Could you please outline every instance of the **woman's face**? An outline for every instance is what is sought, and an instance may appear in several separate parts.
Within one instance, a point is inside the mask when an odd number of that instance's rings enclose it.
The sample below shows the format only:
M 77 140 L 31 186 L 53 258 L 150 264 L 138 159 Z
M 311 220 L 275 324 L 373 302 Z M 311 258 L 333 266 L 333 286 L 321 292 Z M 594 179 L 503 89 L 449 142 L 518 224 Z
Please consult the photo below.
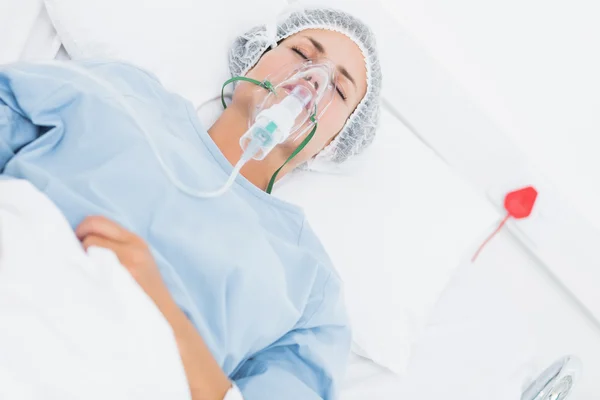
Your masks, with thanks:
M 366 69 L 363 55 L 358 46 L 349 38 L 345 35 L 337 32 L 318 29 L 311 29 L 302 31 L 285 39 L 274 49 L 269 51 L 263 55 L 255 67 L 248 72 L 247 77 L 262 81 L 270 75 L 279 73 L 286 66 L 300 65 L 308 59 L 318 63 L 327 60 L 335 70 L 335 88 L 327 98 L 332 100 L 325 112 L 318 120 L 318 128 L 314 137 L 302 151 L 290 163 L 294 167 L 310 159 L 330 143 L 341 130 L 351 114 L 365 95 L 367 87 Z M 233 101 L 247 107 L 256 106 L 253 96 L 257 87 L 250 84 L 242 84 L 235 90 Z M 280 146 L 285 156 L 291 154 L 309 133 L 309 130 L 303 136 L 291 143 L 285 144 Z

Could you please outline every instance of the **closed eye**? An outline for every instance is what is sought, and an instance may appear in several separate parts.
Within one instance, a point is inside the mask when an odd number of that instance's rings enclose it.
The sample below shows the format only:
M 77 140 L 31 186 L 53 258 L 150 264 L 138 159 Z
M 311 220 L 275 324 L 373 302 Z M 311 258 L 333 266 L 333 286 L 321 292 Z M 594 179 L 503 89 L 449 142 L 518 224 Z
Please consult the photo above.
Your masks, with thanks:
M 303 59 L 308 60 L 308 56 L 298 48 L 296 47 L 292 47 L 291 49 L 298 55 L 303 58 Z

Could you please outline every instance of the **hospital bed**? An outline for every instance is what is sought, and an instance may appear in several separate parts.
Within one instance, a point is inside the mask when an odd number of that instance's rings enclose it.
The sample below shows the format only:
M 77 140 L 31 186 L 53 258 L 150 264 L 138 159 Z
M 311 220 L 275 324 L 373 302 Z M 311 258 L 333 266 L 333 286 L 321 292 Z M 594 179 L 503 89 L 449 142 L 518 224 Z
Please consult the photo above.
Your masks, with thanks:
M 474 269 L 467 258 L 456 271 L 455 277 L 439 300 L 428 324 L 415 344 L 410 363 L 401 376 L 353 352 L 349 361 L 347 377 L 342 389 L 342 399 L 395 399 L 408 393 L 427 399 L 444 394 L 446 398 L 457 399 L 476 398 L 489 389 L 488 376 L 503 376 L 494 389 L 500 394 L 509 385 L 521 388 L 538 372 L 557 358 L 566 354 L 575 354 L 582 360 L 583 372 L 574 399 L 584 400 L 596 398 L 600 373 L 600 303 L 584 281 L 596 288 L 599 275 L 574 278 L 578 265 L 563 265 L 574 260 L 567 257 L 555 260 L 553 252 L 544 252 L 545 243 L 534 243 L 537 228 L 533 224 L 524 228 L 513 225 L 504 230 L 486 247 Z M 413 85 L 423 85 L 417 89 L 435 91 L 440 104 L 430 104 L 426 108 L 423 102 L 396 94 L 417 91 L 406 82 L 385 87 L 384 118 L 389 123 L 381 129 L 409 129 L 477 188 L 484 188 L 490 202 L 499 209 L 501 194 L 528 180 L 515 179 L 516 174 L 502 175 L 484 162 L 477 173 L 473 172 L 474 155 L 455 148 L 438 135 L 430 133 L 436 129 L 431 120 L 446 124 L 444 130 L 447 136 L 453 135 L 455 142 L 472 140 L 468 131 L 482 128 L 476 124 L 485 124 L 485 117 L 449 83 L 451 78 L 441 70 L 434 70 L 436 63 L 412 48 L 421 59 L 416 58 L 397 74 L 411 74 Z M 23 2 L 24 6 L 31 7 L 36 18 L 15 19 L 1 23 L 0 61 L 47 59 L 68 59 L 69 55 L 62 47 L 40 2 Z M 474 345 L 483 335 L 477 328 L 496 323 L 500 333 L 504 325 L 513 323 L 511 319 L 504 321 L 502 316 L 510 313 L 503 309 L 503 301 L 508 298 L 518 304 L 522 313 L 528 317 L 528 347 L 521 340 L 496 342 L 493 337 L 485 336 L 488 341 Z M 427 117 L 438 106 L 448 114 L 476 121 L 461 132 L 451 132 L 456 121 Z M 475 308 L 471 295 L 479 296 L 483 280 L 493 285 L 494 291 Z M 389 21 L 389 34 L 401 38 L 395 43 L 410 48 L 404 41 L 405 35 L 394 21 Z M 10 36 L 9 29 L 19 30 L 24 40 L 9 46 L 3 46 Z M 495 370 L 484 376 L 478 362 L 494 360 Z M 467 330 L 455 329 L 462 321 L 484 321 Z M 583 261 L 599 268 L 593 255 Z M 489 190 L 488 179 L 494 178 L 499 185 Z M 448 96 L 455 98 L 455 109 L 449 109 Z M 512 326 L 511 332 L 519 331 L 520 326 Z M 466 396 L 460 390 L 467 390 L 473 397 Z M 384 58 L 392 55 L 384 50 Z M 509 387 L 508 393 L 518 393 Z M 575 226 L 569 226 L 573 235 Z M 580 230 L 584 236 L 587 227 Z M 432 75 L 439 80 L 432 82 Z M 507 378 L 515 375 L 512 382 Z M 468 108 L 471 118 L 465 113 Z

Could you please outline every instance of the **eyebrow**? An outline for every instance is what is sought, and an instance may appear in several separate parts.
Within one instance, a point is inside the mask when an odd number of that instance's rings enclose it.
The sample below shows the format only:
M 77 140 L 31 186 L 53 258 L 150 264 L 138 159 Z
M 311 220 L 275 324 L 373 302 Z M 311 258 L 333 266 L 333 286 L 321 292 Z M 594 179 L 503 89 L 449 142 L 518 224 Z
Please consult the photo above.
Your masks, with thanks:
M 315 48 L 319 54 L 323 55 L 327 54 L 324 47 L 320 42 L 313 38 L 309 36 L 303 36 L 310 41 Z M 355 81 L 346 68 L 342 66 L 338 66 L 337 68 L 340 73 L 344 76 L 356 87 L 356 85 Z
M 324 47 L 320 42 L 313 38 L 309 36 L 303 36 L 309 40 L 320 54 L 325 54 L 326 52 Z
M 349 80 L 350 80 L 352 84 L 356 87 L 356 84 L 353 78 L 350 74 L 345 67 L 341 66 L 338 67 L 339 72 L 343 75 Z

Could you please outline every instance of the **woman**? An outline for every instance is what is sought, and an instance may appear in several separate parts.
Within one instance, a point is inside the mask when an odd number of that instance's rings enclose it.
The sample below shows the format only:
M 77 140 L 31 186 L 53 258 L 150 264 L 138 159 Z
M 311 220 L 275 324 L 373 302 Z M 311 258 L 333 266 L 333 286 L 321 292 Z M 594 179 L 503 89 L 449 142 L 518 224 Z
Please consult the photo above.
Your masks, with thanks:
M 217 199 L 202 199 L 183 192 L 174 182 L 205 192 L 221 186 L 242 154 L 239 139 L 247 129 L 256 100 L 256 88 L 244 82 L 235 89 L 231 104 L 208 132 L 201 127 L 190 104 L 165 90 L 155 78 L 133 67 L 118 63 L 85 63 L 76 65 L 13 65 L 0 70 L 0 177 L 28 179 L 62 210 L 86 249 L 95 246 L 111 249 L 172 325 L 194 400 L 243 395 L 243 399 L 328 399 L 334 397 L 337 380 L 341 377 L 350 344 L 350 334 L 342 303 L 341 284 L 315 234 L 311 230 L 300 209 L 264 193 L 273 174 L 289 159 L 297 146 L 279 145 L 263 160 L 248 162 L 230 190 Z M 377 120 L 380 71 L 373 38 L 368 28 L 351 16 L 334 10 L 309 9 L 292 13 L 279 24 L 276 37 L 270 37 L 263 26 L 250 31 L 236 42 L 231 54 L 232 73 L 261 81 L 286 65 L 327 60 L 336 69 L 335 94 L 324 113 L 319 115 L 315 137 L 281 169 L 278 178 L 318 156 L 339 164 L 371 142 Z M 274 39 L 279 45 L 264 53 Z

